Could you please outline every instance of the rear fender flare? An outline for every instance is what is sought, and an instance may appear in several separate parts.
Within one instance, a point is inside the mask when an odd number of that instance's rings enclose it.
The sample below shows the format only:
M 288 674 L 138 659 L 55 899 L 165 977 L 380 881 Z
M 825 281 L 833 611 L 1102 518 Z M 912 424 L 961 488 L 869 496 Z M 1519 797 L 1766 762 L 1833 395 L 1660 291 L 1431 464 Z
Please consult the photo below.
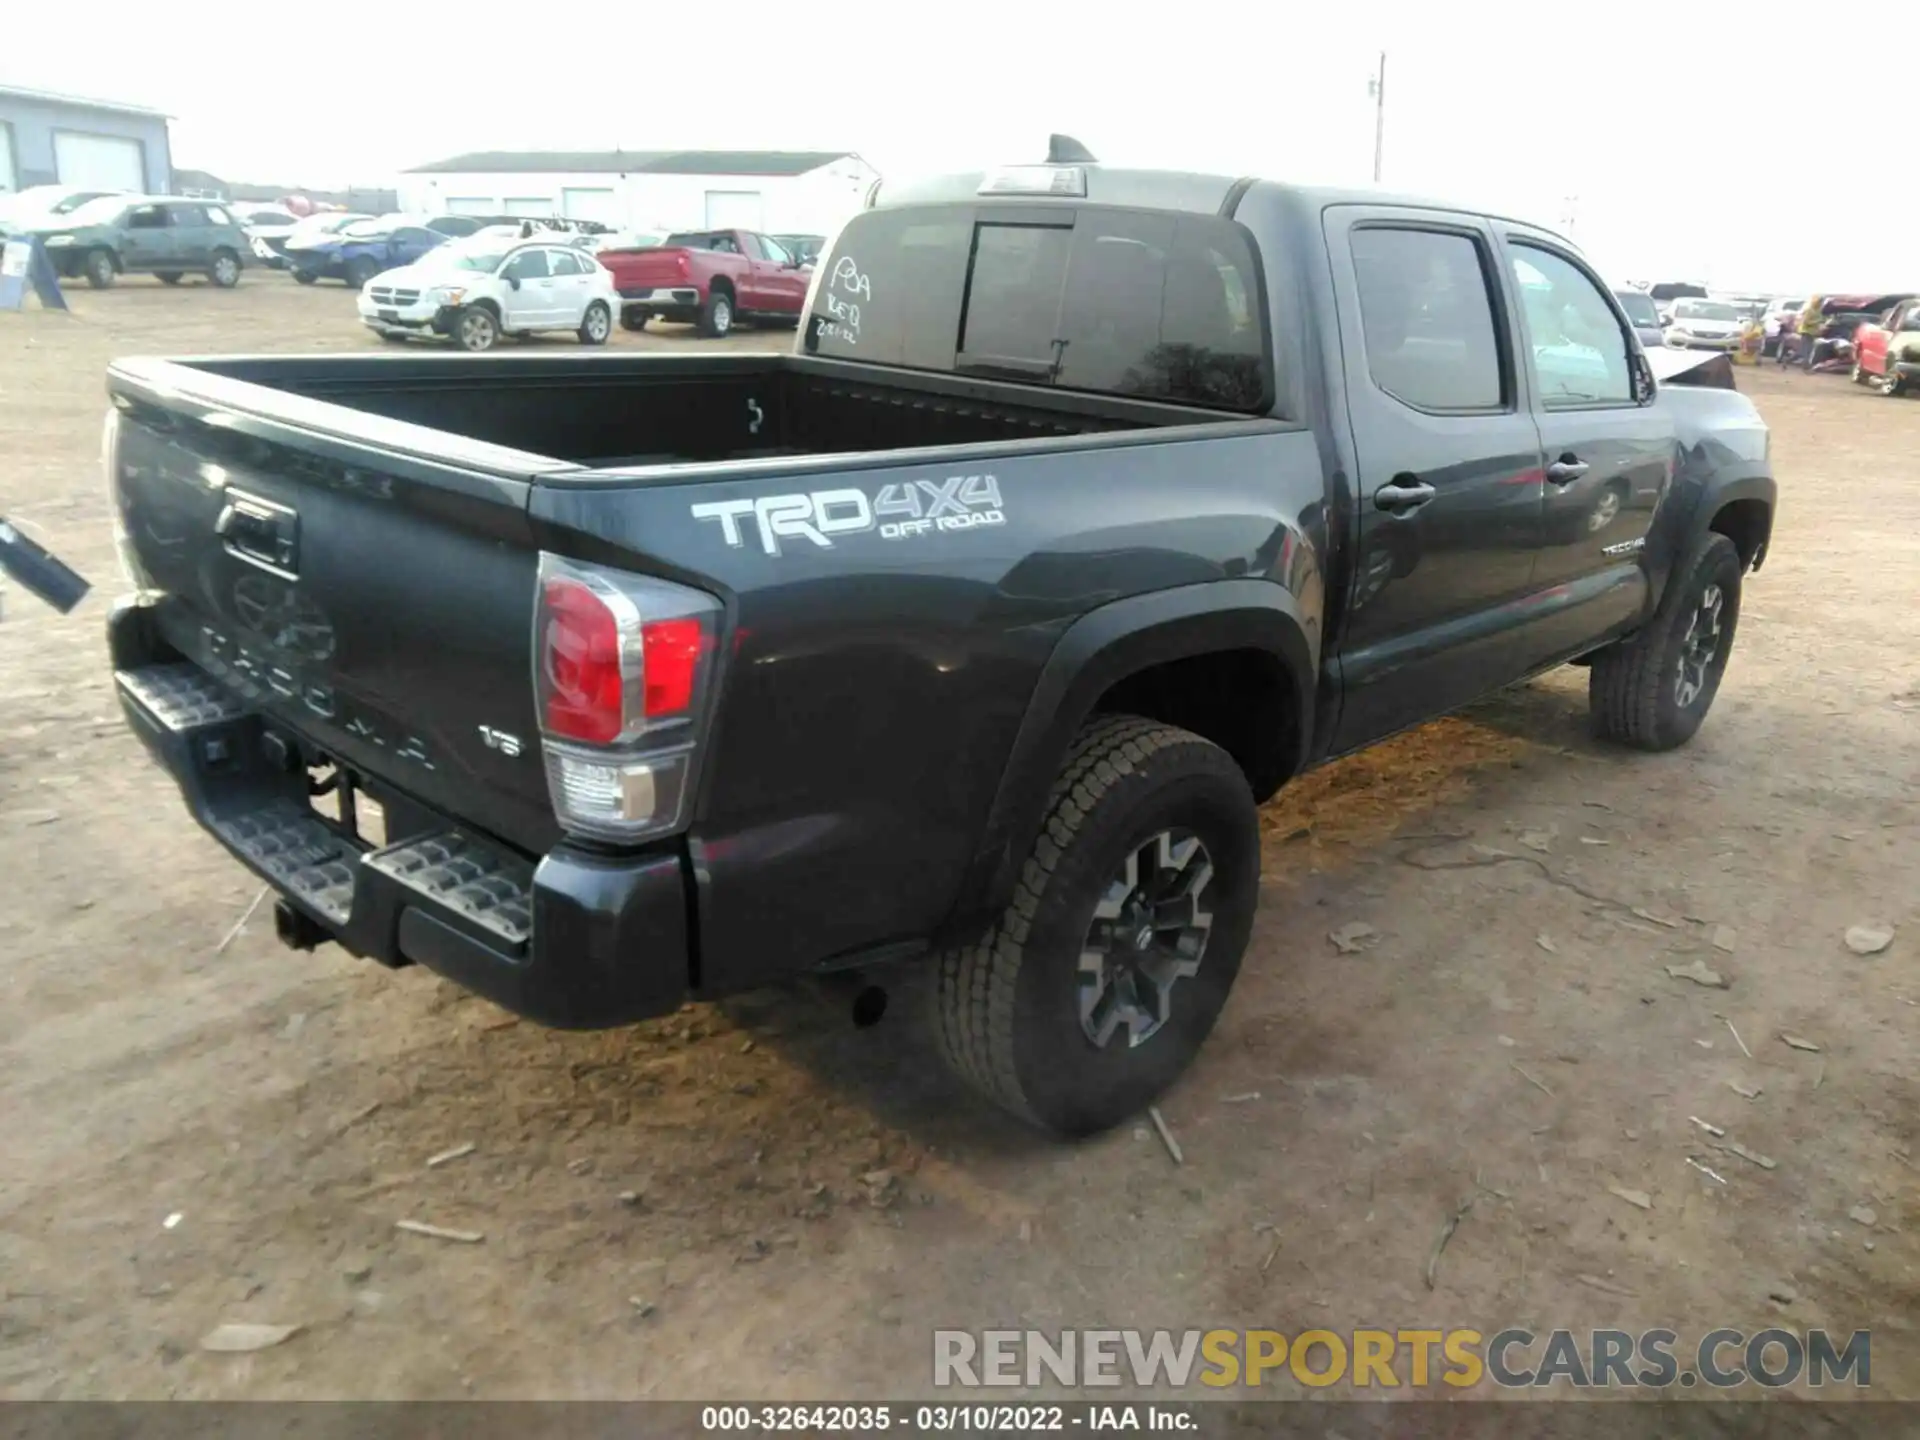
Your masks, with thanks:
M 1264 650 L 1279 658 L 1292 680 L 1294 752 L 1289 758 L 1289 774 L 1303 769 L 1310 749 L 1317 656 L 1295 596 L 1275 582 L 1236 578 L 1174 588 L 1114 601 L 1082 616 L 1064 631 L 1043 667 L 1011 749 L 985 827 L 944 931 L 950 935 L 969 930 L 1005 906 L 1044 817 L 1047 795 L 1073 739 L 1102 695 L 1123 679 L 1165 662 L 1230 650 Z

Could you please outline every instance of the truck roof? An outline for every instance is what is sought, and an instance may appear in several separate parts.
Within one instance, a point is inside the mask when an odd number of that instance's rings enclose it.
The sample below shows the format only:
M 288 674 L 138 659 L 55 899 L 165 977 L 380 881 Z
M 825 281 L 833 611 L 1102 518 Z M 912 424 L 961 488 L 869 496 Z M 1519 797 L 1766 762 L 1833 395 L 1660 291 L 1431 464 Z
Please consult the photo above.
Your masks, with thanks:
M 1312 212 L 1333 205 L 1399 206 L 1483 216 L 1504 220 L 1553 236 L 1574 249 L 1572 240 L 1537 222 L 1462 203 L 1388 191 L 1290 184 L 1251 176 L 1242 177 L 1196 172 L 1110 167 L 1091 162 L 1063 163 L 1055 161 L 876 182 L 868 194 L 868 208 L 1003 201 L 1028 202 L 1062 199 L 1133 208 L 1169 210 L 1216 215 L 1253 187 L 1286 192 Z

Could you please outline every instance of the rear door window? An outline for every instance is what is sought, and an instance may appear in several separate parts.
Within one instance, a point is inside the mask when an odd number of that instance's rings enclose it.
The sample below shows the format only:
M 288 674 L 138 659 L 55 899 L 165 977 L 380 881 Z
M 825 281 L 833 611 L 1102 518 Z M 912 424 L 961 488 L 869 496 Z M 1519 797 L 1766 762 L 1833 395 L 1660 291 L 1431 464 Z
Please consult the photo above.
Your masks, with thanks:
M 1267 409 L 1274 386 L 1258 265 L 1244 228 L 1218 216 L 1094 206 L 1035 209 L 986 205 L 870 211 L 851 221 L 827 259 L 816 286 L 804 344 L 810 353 L 1258 413 Z
M 1462 232 L 1406 226 L 1368 226 L 1353 230 L 1351 244 L 1369 375 L 1381 390 L 1413 409 L 1441 413 L 1491 411 L 1505 408 L 1507 394 L 1496 329 L 1496 310 L 1488 282 L 1486 253 L 1480 241 Z

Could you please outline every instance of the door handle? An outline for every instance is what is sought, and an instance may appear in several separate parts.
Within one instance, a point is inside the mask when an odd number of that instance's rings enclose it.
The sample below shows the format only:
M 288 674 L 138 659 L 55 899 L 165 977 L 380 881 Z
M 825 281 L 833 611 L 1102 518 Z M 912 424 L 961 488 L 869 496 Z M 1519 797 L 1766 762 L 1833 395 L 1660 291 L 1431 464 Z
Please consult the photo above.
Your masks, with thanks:
M 1551 463 L 1546 467 L 1544 473 L 1547 480 L 1553 484 L 1563 486 L 1578 480 L 1588 472 L 1588 463 L 1569 457 Z
M 1433 486 L 1409 476 L 1398 477 L 1374 491 L 1375 508 L 1392 513 L 1407 513 L 1433 500 L 1437 493 Z

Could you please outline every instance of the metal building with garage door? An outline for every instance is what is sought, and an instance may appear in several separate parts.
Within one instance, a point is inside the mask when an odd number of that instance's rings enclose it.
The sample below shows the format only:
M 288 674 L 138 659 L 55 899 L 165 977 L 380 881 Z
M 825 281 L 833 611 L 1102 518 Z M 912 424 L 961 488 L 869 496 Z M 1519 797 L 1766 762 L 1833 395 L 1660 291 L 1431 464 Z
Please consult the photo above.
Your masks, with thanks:
M 0 196 L 43 184 L 151 194 L 168 194 L 172 178 L 167 115 L 146 107 L 5 86 L 0 86 Z
M 417 167 L 400 175 L 401 208 L 421 214 L 557 214 L 621 228 L 685 230 L 735 228 L 773 233 L 826 234 L 859 209 L 878 172 L 852 151 L 687 151 L 495 152 L 472 153 Z

